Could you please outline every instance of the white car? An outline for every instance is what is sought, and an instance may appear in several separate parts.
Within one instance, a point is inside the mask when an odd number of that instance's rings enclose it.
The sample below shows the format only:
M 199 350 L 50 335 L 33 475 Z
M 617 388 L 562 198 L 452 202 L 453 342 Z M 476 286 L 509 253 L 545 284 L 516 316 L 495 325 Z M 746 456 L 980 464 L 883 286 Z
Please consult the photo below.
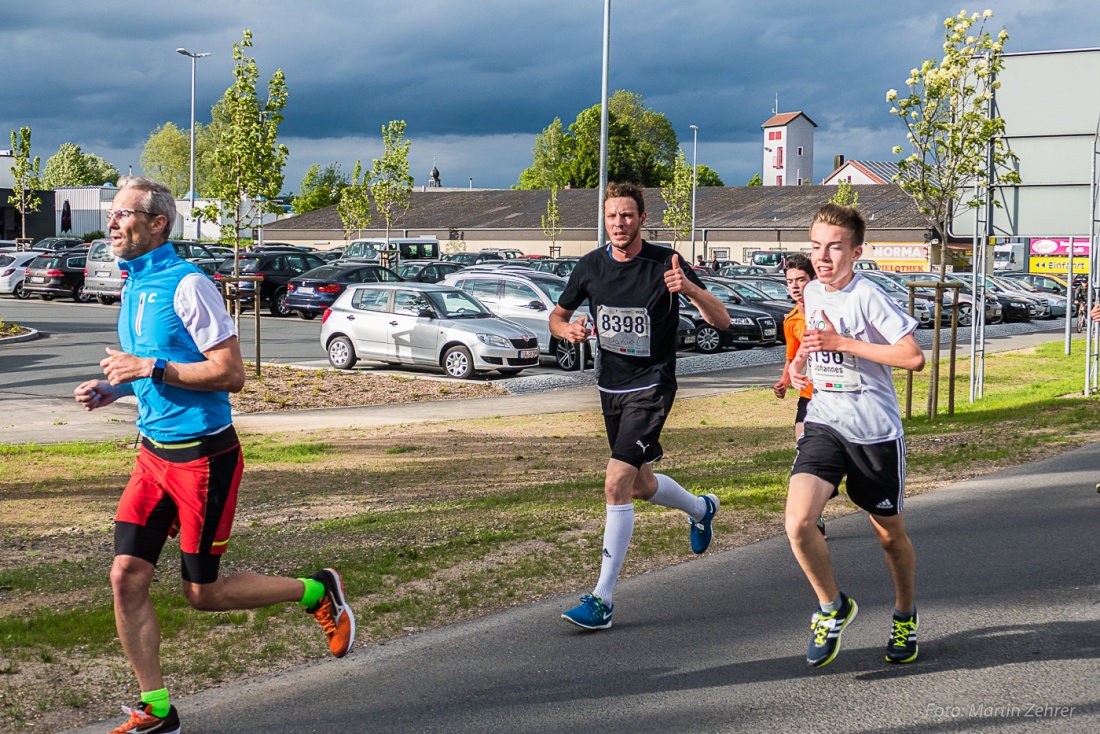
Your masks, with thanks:
M 23 290 L 23 282 L 27 265 L 42 253 L 35 251 L 29 252 L 8 252 L 0 253 L 0 294 L 12 295 L 20 300 L 29 298 L 30 294 Z
M 319 342 L 336 369 L 350 369 L 360 360 L 375 360 L 393 364 L 415 364 L 441 367 L 451 377 L 468 380 L 478 371 L 496 370 L 503 374 L 512 375 L 539 363 L 539 346 L 536 334 L 523 326 L 495 316 L 478 301 L 460 289 L 436 284 L 404 282 L 400 283 L 377 283 L 349 286 L 324 313 Z

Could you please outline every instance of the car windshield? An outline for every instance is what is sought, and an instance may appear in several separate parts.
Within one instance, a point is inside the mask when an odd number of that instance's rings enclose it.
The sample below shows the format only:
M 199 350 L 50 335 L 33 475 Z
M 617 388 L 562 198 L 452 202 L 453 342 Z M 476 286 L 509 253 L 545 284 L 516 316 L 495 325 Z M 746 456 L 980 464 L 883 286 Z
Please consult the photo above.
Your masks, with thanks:
M 342 267 L 328 266 L 321 266 L 307 271 L 296 277 L 296 279 L 327 280 L 331 279 L 347 269 Z
M 426 266 L 422 264 L 407 264 L 401 266 L 398 271 L 398 274 L 403 278 L 416 277 Z
M 243 274 L 254 273 L 258 269 L 260 258 L 238 257 L 239 273 Z M 221 265 L 217 271 L 223 274 L 233 274 L 233 258 L 227 258 Z
M 492 313 L 485 308 L 481 303 L 462 290 L 455 289 L 443 291 L 432 291 L 425 293 L 443 318 L 457 319 L 462 318 L 479 318 L 492 317 Z
M 1029 283 L 1021 279 L 1011 278 L 1013 279 L 998 279 L 998 281 L 1006 286 L 1006 287 L 1031 293 L 1039 293 L 1038 289 Z
M 783 257 L 782 253 L 774 252 L 759 252 L 752 255 L 752 264 L 767 267 L 773 267 L 781 264 Z
M 477 258 L 477 255 L 473 253 L 464 253 L 454 253 L 448 258 L 452 261 L 464 265 L 469 265 L 475 263 Z
M 864 276 L 889 293 L 908 293 L 908 289 L 902 286 L 888 277 L 877 277 L 866 274 Z
M 556 304 L 564 290 L 565 284 L 552 280 L 532 279 L 531 283 L 549 298 L 552 302 Z
M 29 266 L 32 269 L 51 269 L 59 267 L 60 262 L 60 258 L 55 256 L 41 256 L 34 259 Z
M 742 282 L 732 283 L 732 288 L 741 296 L 746 300 L 755 301 L 759 301 L 770 300 L 769 296 L 764 292 L 753 286 Z
M 0 267 L 3 267 L 9 265 L 15 261 L 15 257 L 10 255 L 0 255 Z
M 788 299 L 789 295 L 785 285 L 775 281 L 763 280 L 753 281 L 751 285 L 762 292 L 771 299 L 776 300 Z

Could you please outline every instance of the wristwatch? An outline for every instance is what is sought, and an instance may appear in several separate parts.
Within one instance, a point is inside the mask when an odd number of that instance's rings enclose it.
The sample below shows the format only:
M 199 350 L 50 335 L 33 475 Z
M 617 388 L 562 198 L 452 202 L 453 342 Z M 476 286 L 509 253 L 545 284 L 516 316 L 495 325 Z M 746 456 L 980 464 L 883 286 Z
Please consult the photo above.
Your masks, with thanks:
M 155 360 L 155 362 L 151 377 L 152 381 L 156 384 L 160 384 L 163 383 L 164 373 L 166 365 L 166 360 L 159 358 Z

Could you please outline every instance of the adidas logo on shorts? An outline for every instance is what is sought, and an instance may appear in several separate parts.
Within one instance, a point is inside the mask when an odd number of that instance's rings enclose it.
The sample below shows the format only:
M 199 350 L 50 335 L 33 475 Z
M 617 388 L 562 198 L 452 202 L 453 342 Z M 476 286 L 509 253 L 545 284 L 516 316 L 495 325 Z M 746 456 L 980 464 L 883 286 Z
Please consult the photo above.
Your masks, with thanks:
M 892 503 L 889 499 L 885 499 L 875 506 L 879 509 L 889 510 L 894 508 Z
M 611 555 L 609 551 L 605 548 L 604 548 L 602 553 L 603 557 L 607 558 L 611 558 Z

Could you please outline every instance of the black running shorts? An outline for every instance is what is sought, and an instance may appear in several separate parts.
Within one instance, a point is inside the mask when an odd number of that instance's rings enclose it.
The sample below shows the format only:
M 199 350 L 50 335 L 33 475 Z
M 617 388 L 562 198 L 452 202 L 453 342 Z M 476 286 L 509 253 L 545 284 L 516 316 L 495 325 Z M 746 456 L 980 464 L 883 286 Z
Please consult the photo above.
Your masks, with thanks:
M 903 511 L 905 472 L 905 447 L 904 438 L 879 443 L 863 445 L 849 442 L 833 429 L 823 424 L 807 422 L 803 434 L 798 441 L 798 451 L 790 474 L 808 474 L 821 478 L 836 487 L 847 475 L 847 493 L 852 502 L 870 514 L 882 516 L 893 516 Z
M 663 450 L 659 441 L 663 425 L 671 409 L 675 395 L 675 390 L 660 385 L 642 390 L 622 393 L 600 392 L 603 414 L 612 458 L 639 468 L 646 463 L 652 463 L 662 458 Z

